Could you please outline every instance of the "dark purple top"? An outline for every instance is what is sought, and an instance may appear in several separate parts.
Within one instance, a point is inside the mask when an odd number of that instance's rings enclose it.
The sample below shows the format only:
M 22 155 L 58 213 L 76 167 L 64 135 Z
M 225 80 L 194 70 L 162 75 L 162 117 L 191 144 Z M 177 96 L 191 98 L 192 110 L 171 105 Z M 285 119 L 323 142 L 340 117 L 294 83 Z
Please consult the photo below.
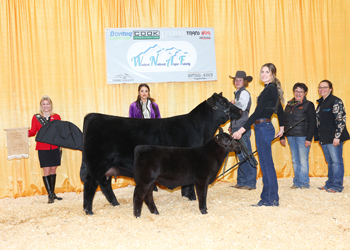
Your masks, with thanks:
M 134 102 L 130 105 L 129 112 L 129 117 L 134 118 L 143 118 L 142 114 L 142 110 L 140 110 L 136 104 L 136 102 Z M 157 113 L 157 117 L 155 110 L 154 111 L 152 105 L 150 105 L 151 117 L 151 119 L 160 118 L 161 118 L 158 106 L 157 104 L 153 102 L 154 109 L 156 109 Z

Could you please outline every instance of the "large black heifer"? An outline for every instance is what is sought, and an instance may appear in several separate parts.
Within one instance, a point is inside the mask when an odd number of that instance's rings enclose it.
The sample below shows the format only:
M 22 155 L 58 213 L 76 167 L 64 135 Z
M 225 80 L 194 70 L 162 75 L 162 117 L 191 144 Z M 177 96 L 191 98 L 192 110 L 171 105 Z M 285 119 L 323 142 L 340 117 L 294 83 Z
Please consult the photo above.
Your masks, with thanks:
M 140 217 L 143 202 L 144 200 L 151 213 L 159 214 L 153 199 L 153 187 L 156 182 L 170 189 L 180 186 L 194 185 L 196 189 L 199 204 L 199 208 L 202 214 L 207 214 L 206 200 L 208 187 L 216 178 L 217 174 L 229 152 L 239 152 L 241 148 L 240 143 L 236 141 L 228 134 L 223 132 L 220 126 L 219 134 L 203 146 L 187 148 L 158 146 L 140 145 L 135 148 L 133 169 L 136 185 L 133 198 L 134 212 L 134 217 Z
M 229 119 L 238 119 L 241 115 L 241 110 L 234 106 L 221 94 L 214 93 L 209 99 L 201 103 L 188 114 L 162 119 L 144 119 L 126 118 L 93 113 L 86 116 L 84 120 L 83 137 L 83 159 L 81 173 L 82 179 L 84 179 L 84 211 L 88 214 L 93 214 L 92 209 L 92 204 L 96 189 L 99 184 L 103 193 L 112 205 L 119 205 L 111 186 L 111 176 L 122 176 L 133 177 L 133 173 L 132 169 L 134 158 L 134 150 L 137 145 L 155 145 L 175 147 L 194 147 L 203 145 L 213 138 L 218 127 Z M 188 197 L 191 201 L 196 199 L 193 185 L 182 189 L 182 195 Z

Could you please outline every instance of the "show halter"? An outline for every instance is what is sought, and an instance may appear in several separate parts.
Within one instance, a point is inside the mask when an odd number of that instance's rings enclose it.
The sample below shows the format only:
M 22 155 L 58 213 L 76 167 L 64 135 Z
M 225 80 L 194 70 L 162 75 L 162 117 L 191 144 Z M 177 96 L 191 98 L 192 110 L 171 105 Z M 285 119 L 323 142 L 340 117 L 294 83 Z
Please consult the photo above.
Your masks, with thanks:
M 230 111 L 230 104 L 227 109 L 222 109 L 216 106 L 212 100 L 213 97 L 211 97 L 206 100 L 206 101 L 210 107 L 214 110 L 218 110 L 225 113 L 231 120 L 229 109 Z M 213 103 L 212 105 L 210 102 L 210 101 Z
M 231 144 L 236 140 L 232 138 L 232 139 L 228 145 L 226 146 L 225 146 L 221 144 L 217 141 L 217 143 L 221 146 L 227 151 L 228 151 L 228 147 L 232 145 Z M 216 139 L 218 139 L 219 134 L 218 136 L 217 134 Z

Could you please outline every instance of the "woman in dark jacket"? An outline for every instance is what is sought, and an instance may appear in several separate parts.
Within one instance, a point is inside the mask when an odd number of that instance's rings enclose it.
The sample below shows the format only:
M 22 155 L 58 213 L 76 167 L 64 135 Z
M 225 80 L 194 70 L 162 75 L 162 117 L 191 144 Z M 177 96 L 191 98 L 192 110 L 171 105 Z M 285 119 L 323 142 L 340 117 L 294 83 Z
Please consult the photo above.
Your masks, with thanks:
M 342 154 L 343 152 L 343 142 L 350 138 L 346 126 L 346 115 L 343 103 L 341 99 L 331 94 L 333 89 L 332 84 L 329 80 L 324 80 L 319 83 L 318 91 L 322 98 L 317 100 L 318 104 L 316 111 L 316 118 L 317 132 L 315 136 L 315 141 L 318 140 L 323 150 L 328 167 L 328 179 L 323 187 L 319 187 L 320 190 L 325 190 L 332 193 L 342 192 L 343 188 L 344 166 Z
M 309 153 L 314 132 L 315 129 L 316 117 L 314 104 L 306 99 L 306 95 L 308 91 L 308 87 L 303 83 L 296 83 L 293 87 L 294 98 L 289 101 L 288 102 L 284 112 L 284 127 L 287 129 L 291 127 L 302 119 L 305 119 L 284 135 L 287 137 L 291 152 L 294 172 L 294 176 L 292 189 L 301 188 L 309 188 Z M 285 147 L 285 139 L 281 138 L 280 142 Z
M 240 129 L 233 134 L 234 139 L 240 139 L 245 131 L 249 130 L 254 123 L 255 136 L 257 149 L 259 156 L 260 165 L 263 175 L 263 189 L 261 195 L 261 199 L 256 206 L 279 206 L 278 186 L 276 173 L 272 156 L 271 144 L 275 137 L 282 137 L 284 130 L 284 121 L 283 110 L 280 99 L 283 101 L 283 91 L 280 83 L 276 76 L 276 69 L 275 65 L 271 63 L 267 63 L 262 66 L 260 73 L 260 80 L 265 83 L 265 87 L 258 98 L 257 106 L 254 112 Z M 280 128 L 279 132 L 275 135 L 275 129 L 271 122 L 271 118 L 274 112 L 277 112 Z

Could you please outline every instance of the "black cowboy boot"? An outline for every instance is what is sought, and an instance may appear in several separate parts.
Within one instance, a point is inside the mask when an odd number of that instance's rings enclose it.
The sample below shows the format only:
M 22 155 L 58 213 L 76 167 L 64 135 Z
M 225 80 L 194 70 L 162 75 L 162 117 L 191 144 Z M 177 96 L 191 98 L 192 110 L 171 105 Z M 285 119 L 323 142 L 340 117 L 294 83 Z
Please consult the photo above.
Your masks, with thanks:
M 45 185 L 45 187 L 48 193 L 48 203 L 54 203 L 54 194 L 52 190 L 52 187 L 51 180 L 50 176 L 43 176 L 43 180 Z
M 57 197 L 54 191 L 55 189 L 56 178 L 56 174 L 53 174 L 49 176 L 51 178 L 52 190 L 54 198 L 54 199 L 61 200 L 63 199 L 61 197 Z

